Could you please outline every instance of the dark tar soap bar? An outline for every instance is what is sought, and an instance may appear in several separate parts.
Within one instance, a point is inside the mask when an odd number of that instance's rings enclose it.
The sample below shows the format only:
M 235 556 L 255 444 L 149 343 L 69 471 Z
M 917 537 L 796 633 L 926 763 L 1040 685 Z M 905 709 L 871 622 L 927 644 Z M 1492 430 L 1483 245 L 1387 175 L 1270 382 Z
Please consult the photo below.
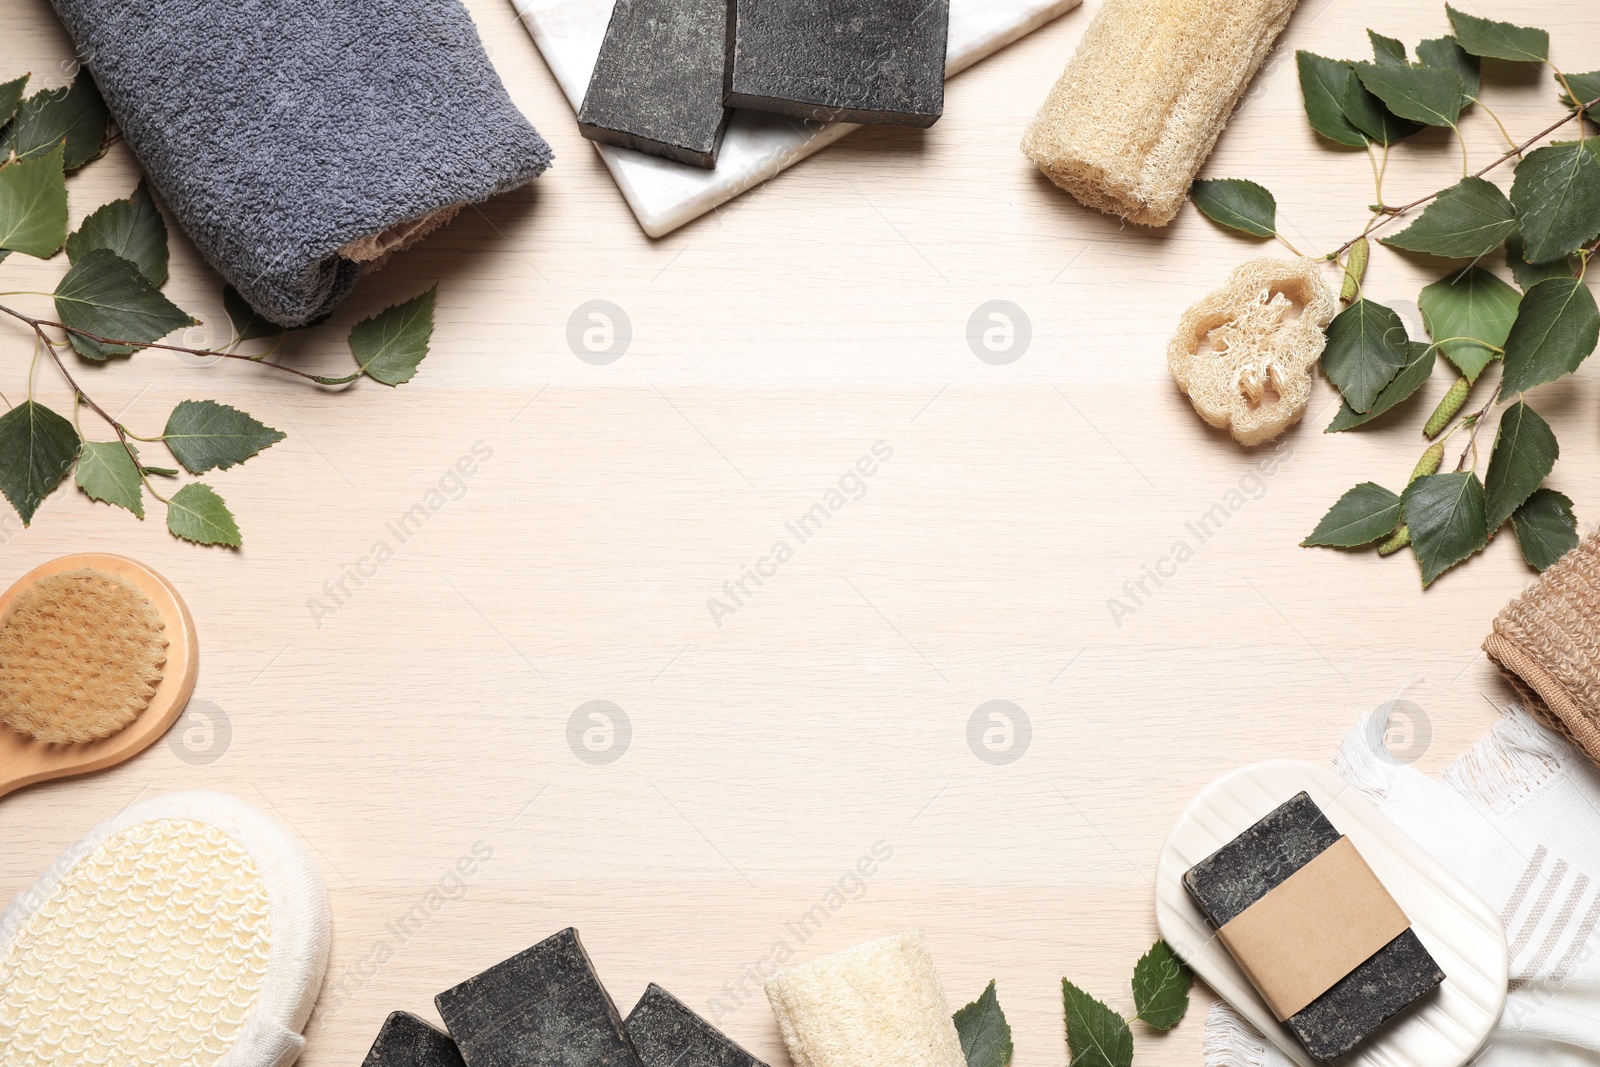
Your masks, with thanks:
M 596 975 L 574 929 L 568 928 L 434 998 L 437 1008 L 469 1067 L 641 1067 L 617 1010 Z
M 1338 840 L 1341 836 L 1306 793 L 1300 792 L 1185 874 L 1183 883 L 1214 927 L 1226 924 Z M 1347 1053 L 1396 1014 L 1442 983 L 1445 974 L 1409 928 L 1286 1022 L 1312 1055 L 1326 1061 Z
M 726 102 L 729 106 L 775 112 L 800 118 L 928 127 L 942 115 L 949 0 L 729 0 L 731 11 Z
M 714 167 L 730 112 L 723 102 L 727 48 L 728 0 L 616 0 L 602 47 L 578 117 L 579 130 L 587 139 L 632 149 L 707 169 Z
M 463 1061 L 452 1039 L 415 1015 L 396 1011 L 387 1018 L 361 1067 L 463 1067 Z
M 624 1025 L 644 1067 L 766 1067 L 763 1063 L 732 1041 L 667 991 L 652 983 L 630 1013 Z

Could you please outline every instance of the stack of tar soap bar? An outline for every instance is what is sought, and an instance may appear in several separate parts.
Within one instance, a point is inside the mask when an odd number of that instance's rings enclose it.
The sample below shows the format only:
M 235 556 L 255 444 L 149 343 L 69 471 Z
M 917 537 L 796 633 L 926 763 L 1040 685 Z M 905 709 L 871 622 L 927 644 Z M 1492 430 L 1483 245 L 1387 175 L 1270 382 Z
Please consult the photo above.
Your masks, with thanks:
M 1304 791 L 1289 800 L 1184 875 L 1185 887 L 1213 925 L 1222 929 L 1329 850 L 1349 845 Z M 1408 924 L 1401 932 L 1298 1011 L 1283 1019 L 1310 1053 L 1323 1061 L 1348 1053 L 1390 1019 L 1439 985 L 1446 977 Z
M 800 0 L 617 0 L 579 115 L 579 127 L 584 137 L 708 169 L 713 168 L 732 107 L 774 112 L 807 120 L 930 126 L 942 115 L 949 0 L 832 0 L 824 5 Z
M 389 1016 L 362 1067 L 766 1067 L 662 988 L 652 984 L 624 1022 L 598 977 L 574 929 L 568 928 L 434 998 L 435 1004 L 449 1031 L 448 1036 L 407 1012 Z

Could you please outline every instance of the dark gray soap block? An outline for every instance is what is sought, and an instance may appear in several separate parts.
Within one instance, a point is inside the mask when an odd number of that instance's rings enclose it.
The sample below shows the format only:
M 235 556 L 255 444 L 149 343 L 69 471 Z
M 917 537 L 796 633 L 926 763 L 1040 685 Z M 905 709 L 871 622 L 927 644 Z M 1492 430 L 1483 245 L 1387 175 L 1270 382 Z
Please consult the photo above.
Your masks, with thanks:
M 568 928 L 435 997 L 435 1004 L 468 1067 L 641 1067 L 615 1006 L 599 980 L 574 928 Z
M 809 119 L 928 127 L 942 115 L 948 24 L 948 0 L 733 0 L 729 0 L 731 13 L 726 104 Z
M 763 1063 L 732 1041 L 692 1010 L 665 990 L 652 983 L 627 1017 L 625 1027 L 644 1067 L 767 1067 Z
M 463 1067 L 463 1061 L 452 1039 L 415 1015 L 398 1010 L 387 1018 L 363 1063 L 363 1067 Z
M 723 101 L 729 0 L 616 0 L 602 47 L 578 117 L 579 129 L 584 137 L 708 169 L 714 166 L 730 113 Z
M 1300 792 L 1184 875 L 1185 887 L 1212 924 L 1220 928 L 1337 841 L 1341 836 L 1306 793 Z M 1409 928 L 1286 1022 L 1314 1057 L 1328 1061 L 1348 1052 L 1394 1016 L 1439 985 L 1446 977 L 1413 931 Z

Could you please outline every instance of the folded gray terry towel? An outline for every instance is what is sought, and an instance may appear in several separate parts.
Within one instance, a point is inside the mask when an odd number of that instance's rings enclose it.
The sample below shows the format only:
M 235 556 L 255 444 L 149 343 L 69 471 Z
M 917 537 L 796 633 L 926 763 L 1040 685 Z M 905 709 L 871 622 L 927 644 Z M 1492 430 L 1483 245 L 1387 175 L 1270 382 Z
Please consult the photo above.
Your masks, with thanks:
M 460 207 L 522 184 L 548 168 L 551 149 L 514 106 L 482 48 L 473 23 L 458 0 L 52 0 L 131 148 L 177 220 L 210 263 L 261 313 L 285 325 L 301 325 L 326 313 L 346 295 L 365 268 L 447 219 Z

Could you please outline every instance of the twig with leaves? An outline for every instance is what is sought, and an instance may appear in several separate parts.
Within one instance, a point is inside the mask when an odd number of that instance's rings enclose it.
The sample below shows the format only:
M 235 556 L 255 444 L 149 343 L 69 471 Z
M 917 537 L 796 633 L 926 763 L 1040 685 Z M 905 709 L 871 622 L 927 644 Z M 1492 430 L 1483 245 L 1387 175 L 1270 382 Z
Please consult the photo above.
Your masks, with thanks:
M 1136 1019 L 1159 1031 L 1169 1030 L 1178 1023 L 1187 1011 L 1193 974 L 1164 940 L 1158 940 L 1136 964 L 1131 980 L 1136 1014 L 1130 1021 L 1066 979 L 1062 981 L 1067 1043 L 1072 1067 L 1131 1067 L 1133 1056 L 1133 1040 L 1130 1022 Z
M 1560 452 L 1550 425 L 1527 405 L 1526 392 L 1576 371 L 1600 342 L 1600 314 L 1586 274 L 1600 247 L 1600 142 L 1587 127 L 1600 121 L 1600 71 L 1568 75 L 1550 64 L 1547 31 L 1469 15 L 1446 5 L 1453 34 L 1419 42 L 1413 63 L 1403 42 L 1369 31 L 1374 60 L 1345 62 L 1302 51 L 1296 57 L 1306 113 L 1312 128 L 1328 142 L 1372 154 L 1379 145 L 1385 165 L 1372 165 L 1377 195 L 1362 231 L 1320 258 L 1343 266 L 1342 311 L 1329 323 L 1321 367 L 1344 401 L 1327 433 L 1363 427 L 1411 398 L 1431 376 L 1441 352 L 1458 376 L 1422 428 L 1428 444 L 1402 493 L 1365 481 L 1342 495 L 1303 544 L 1344 548 L 1376 547 L 1381 555 L 1412 547 L 1424 585 L 1484 548 L 1493 534 L 1509 521 L 1528 564 L 1541 571 L 1578 543 L 1571 499 L 1544 484 Z M 1480 101 L 1482 59 L 1550 67 L 1565 114 L 1519 143 L 1490 112 L 1510 149 L 1471 174 L 1459 116 Z M 1423 208 L 1403 231 L 1376 240 L 1402 252 L 1465 262 L 1423 289 L 1418 299 L 1429 341 L 1412 340 L 1395 310 L 1362 295 L 1372 234 Z M 1385 204 L 1382 191 L 1389 146 L 1428 127 L 1451 129 L 1462 145 L 1462 181 L 1394 208 Z M 1280 239 L 1273 194 L 1253 181 L 1223 179 L 1194 183 L 1193 201 L 1211 219 L 1251 236 Z M 1494 363 L 1502 370 L 1487 402 L 1461 416 L 1481 375 Z M 1485 475 L 1480 480 L 1478 436 L 1497 407 L 1502 407 Z M 1484 258 L 1502 248 L 1515 287 L 1483 265 Z M 1515 160 L 1509 195 L 1484 176 Z M 1464 428 L 1457 462 L 1445 470 L 1442 444 Z M 1534 147 L 1571 124 L 1575 137 Z
M 168 272 L 168 233 L 163 219 L 143 182 L 127 198 L 102 205 L 69 234 L 66 175 L 103 154 L 111 142 L 107 113 L 89 74 L 81 70 L 71 86 L 24 96 L 28 75 L 0 85 L 0 261 L 14 252 L 48 260 L 64 249 L 70 266 L 51 293 L 10 292 L 0 296 L 47 296 L 54 302 L 55 318 L 43 318 L 0 303 L 0 313 L 30 330 L 36 343 L 24 400 L 0 415 L 0 490 L 28 526 L 43 501 L 71 475 L 88 498 L 123 508 L 143 520 L 145 491 L 166 506 L 168 529 L 176 536 L 199 544 L 240 546 L 241 534 L 224 500 L 206 482 L 188 482 L 166 496 L 150 479 L 181 477 L 178 467 L 151 467 L 142 461 L 136 442 L 163 444 L 181 468 L 194 476 L 238 465 L 286 436 L 237 408 L 212 400 L 185 400 L 174 407 L 160 435 L 139 436 L 88 394 L 68 365 L 75 360 L 101 363 L 149 349 L 248 362 L 320 387 L 343 387 L 364 376 L 394 387 L 411 379 L 426 356 L 432 331 L 435 289 L 363 321 L 348 336 L 357 369 L 344 376 L 317 375 L 269 358 L 286 330 L 256 314 L 230 286 L 222 298 L 235 336 L 222 348 L 196 348 L 160 342 L 173 331 L 199 323 L 161 294 Z M 46 353 L 74 396 L 71 420 L 34 399 L 34 365 L 40 352 Z M 106 423 L 115 440 L 86 439 L 78 419 L 81 406 Z M 267 338 L 275 339 L 268 351 L 252 354 L 239 351 L 241 344 Z

